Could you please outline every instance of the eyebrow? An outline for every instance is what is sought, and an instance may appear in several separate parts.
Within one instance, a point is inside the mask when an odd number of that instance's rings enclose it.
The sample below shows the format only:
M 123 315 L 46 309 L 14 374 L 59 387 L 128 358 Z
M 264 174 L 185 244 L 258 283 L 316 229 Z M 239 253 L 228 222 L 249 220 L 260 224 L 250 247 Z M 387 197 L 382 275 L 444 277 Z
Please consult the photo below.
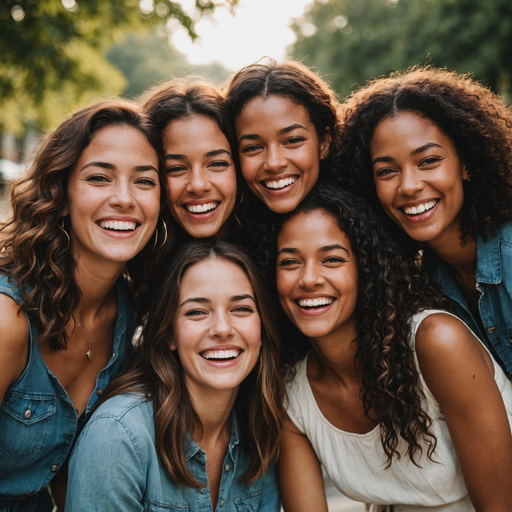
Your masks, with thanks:
M 321 247 L 316 251 L 319 252 L 328 252 L 336 249 L 345 251 L 346 253 L 350 255 L 349 251 L 344 247 L 338 244 L 331 244 L 333 245 L 329 245 Z M 277 255 L 284 253 L 298 254 L 300 252 L 298 249 L 294 248 L 283 248 L 278 251 Z
M 431 142 L 428 143 L 414 150 L 410 153 L 411 156 L 415 156 L 434 147 L 437 147 L 443 149 L 441 145 Z M 374 164 L 380 162 L 393 162 L 396 160 L 392 157 L 388 156 L 384 156 L 382 157 L 378 157 L 373 160 L 372 164 Z
M 305 127 L 297 123 L 284 128 L 283 128 L 278 131 L 278 135 L 283 135 L 292 131 L 296 129 L 302 129 L 306 131 L 309 131 Z M 242 140 L 250 139 L 248 140 L 257 140 L 261 139 L 261 136 L 257 134 L 243 134 L 238 141 L 239 144 Z
M 208 152 L 204 154 L 205 159 L 206 158 L 219 155 L 220 154 L 227 154 L 230 156 L 231 156 L 230 152 L 224 149 L 216 149 L 218 150 L 213 150 Z
M 89 162 L 80 169 L 80 172 L 90 167 L 98 167 L 110 170 L 116 170 L 116 166 L 110 163 L 106 162 Z M 154 166 L 150 165 L 141 165 L 133 167 L 136 172 L 144 172 L 150 170 L 158 171 Z
M 201 297 L 193 297 L 185 300 L 181 303 L 179 307 L 181 307 L 187 304 L 187 303 L 194 302 L 206 304 L 211 304 L 211 300 L 207 298 Z M 250 299 L 254 302 L 256 302 L 254 298 L 249 294 L 244 294 L 240 295 L 236 295 L 229 298 L 229 302 L 235 302 Z

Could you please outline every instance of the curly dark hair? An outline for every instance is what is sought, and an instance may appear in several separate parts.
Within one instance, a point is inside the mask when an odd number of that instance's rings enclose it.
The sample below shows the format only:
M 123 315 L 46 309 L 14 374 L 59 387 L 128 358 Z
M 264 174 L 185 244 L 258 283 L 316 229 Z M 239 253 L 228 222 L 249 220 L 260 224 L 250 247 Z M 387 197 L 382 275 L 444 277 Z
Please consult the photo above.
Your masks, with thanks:
M 227 106 L 233 125 L 243 109 L 252 99 L 259 97 L 266 98 L 273 95 L 287 98 L 306 109 L 309 118 L 315 127 L 319 140 L 324 139 L 326 128 L 330 128 L 331 141 L 327 158 L 320 161 L 320 177 L 332 166 L 332 155 L 338 148 L 338 115 L 339 103 L 334 92 L 330 87 L 320 76 L 309 69 L 304 64 L 293 61 L 287 61 L 279 63 L 272 59 L 266 59 L 265 62 L 258 62 L 245 67 L 236 73 L 229 81 L 227 85 Z
M 374 79 L 348 97 L 342 107 L 340 148 L 334 159 L 341 169 L 340 184 L 372 203 L 383 213 L 375 191 L 369 147 L 375 128 L 384 118 L 396 116 L 401 112 L 411 112 L 430 120 L 453 141 L 459 158 L 471 176 L 471 183 L 464 182 L 464 201 L 461 212 L 461 237 L 481 235 L 485 240 L 504 222 L 512 219 L 512 112 L 505 100 L 470 76 L 428 66 L 415 67 L 394 73 L 389 77 Z
M 111 100 L 90 105 L 79 110 L 62 122 L 42 143 L 26 176 L 12 186 L 10 201 L 13 214 L 6 222 L 0 225 L 0 272 L 13 278 L 21 289 L 24 299 L 20 307 L 36 325 L 40 334 L 39 343 L 48 343 L 51 350 L 67 349 L 66 325 L 83 297 L 74 279 L 76 261 L 68 240 L 69 217 L 62 218 L 66 203 L 66 196 L 70 173 L 84 150 L 98 131 L 109 126 L 129 126 L 141 132 L 159 155 L 159 176 L 162 195 L 165 188 L 159 135 L 146 115 L 140 112 L 134 102 Z M 131 286 L 135 295 L 149 283 L 156 281 L 155 275 L 164 253 L 142 251 L 127 264 L 126 270 L 130 277 L 127 281 Z M 161 229 L 158 241 L 151 237 L 148 247 L 163 244 Z M 59 226 L 62 220 L 64 227 Z
M 195 265 L 208 259 L 228 261 L 240 267 L 247 277 L 254 292 L 256 304 L 261 321 L 262 345 L 259 362 L 240 386 L 234 407 L 238 413 L 243 434 L 242 441 L 252 456 L 249 467 L 239 480 L 251 483 L 261 476 L 277 458 L 283 411 L 284 386 L 279 365 L 280 341 L 275 317 L 271 307 L 266 283 L 262 274 L 242 249 L 226 242 L 193 240 L 182 245 L 167 265 L 161 268 L 161 282 L 155 292 L 142 335 L 142 342 L 136 348 L 132 368 L 125 374 L 113 381 L 105 391 L 101 403 L 115 395 L 131 392 L 144 392 L 153 403 L 157 452 L 168 473 L 175 482 L 194 488 L 204 487 L 187 468 L 185 451 L 188 432 L 192 437 L 202 435 L 203 426 L 193 407 L 185 382 L 184 372 L 178 353 L 170 349 L 179 302 L 180 287 L 185 273 Z
M 401 455 L 397 449 L 400 437 L 408 443 L 408 454 L 412 462 L 417 451 L 422 452 L 421 438 L 428 447 L 427 454 L 431 459 L 436 445 L 436 439 L 430 429 L 432 421 L 422 407 L 423 394 L 418 387 L 418 372 L 409 339 L 411 331 L 410 319 L 416 313 L 426 308 L 451 309 L 450 301 L 439 288 L 430 284 L 425 274 L 412 263 L 403 257 L 398 247 L 388 235 L 381 221 L 364 201 L 348 192 L 325 184 L 316 186 L 294 212 L 275 217 L 276 223 L 269 228 L 263 244 L 266 248 L 264 256 L 274 270 L 277 256 L 277 238 L 285 222 L 300 212 L 309 213 L 320 210 L 330 215 L 350 240 L 358 271 L 358 295 L 356 308 L 357 350 L 355 358 L 362 380 L 361 396 L 366 417 L 372 410 L 380 420 L 382 446 L 388 458 L 387 468 L 391 465 L 393 457 L 399 459 Z M 283 363 L 287 368 L 304 358 L 311 347 L 310 343 L 281 311 L 279 319 L 283 344 Z

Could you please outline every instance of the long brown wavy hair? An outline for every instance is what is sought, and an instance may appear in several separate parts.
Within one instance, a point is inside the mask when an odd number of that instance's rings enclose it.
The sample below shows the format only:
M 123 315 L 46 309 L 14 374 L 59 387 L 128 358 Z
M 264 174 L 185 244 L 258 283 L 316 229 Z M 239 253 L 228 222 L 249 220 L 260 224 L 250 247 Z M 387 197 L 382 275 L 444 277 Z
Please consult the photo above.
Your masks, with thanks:
M 133 127 L 143 134 L 159 156 L 161 189 L 165 191 L 159 136 L 146 115 L 140 112 L 136 105 L 128 101 L 112 100 L 90 105 L 77 111 L 60 124 L 42 143 L 27 174 L 12 186 L 10 197 L 12 215 L 0 228 L 0 272 L 11 277 L 21 289 L 24 299 L 20 307 L 35 324 L 39 332 L 39 343 L 48 343 L 52 350 L 66 349 L 68 340 L 65 327 L 81 300 L 81 292 L 75 281 L 76 260 L 68 236 L 70 218 L 63 219 L 69 175 L 84 149 L 88 146 L 96 133 L 106 127 L 120 125 Z M 142 283 L 154 267 L 159 254 L 142 251 L 146 253 L 133 261 L 130 283 L 136 287 L 138 281 Z M 150 248 L 156 241 L 152 238 L 148 244 Z
M 136 349 L 133 366 L 126 374 L 113 381 L 102 398 L 102 402 L 113 396 L 127 392 L 140 393 L 143 388 L 147 398 L 152 400 L 154 413 L 156 449 L 161 462 L 175 482 L 194 488 L 204 487 L 205 483 L 199 483 L 188 470 L 185 457 L 187 433 L 193 438 L 201 436 L 203 427 L 199 418 L 193 408 L 185 382 L 184 371 L 178 355 L 170 348 L 175 320 L 179 306 L 179 295 L 181 283 L 185 272 L 198 263 L 210 259 L 219 259 L 234 263 L 244 271 L 254 292 L 257 309 L 261 318 L 262 344 L 259 362 L 240 386 L 234 407 L 239 416 L 242 434 L 241 439 L 251 455 L 251 461 L 247 470 L 239 479 L 243 482 L 253 482 L 269 469 L 269 465 L 277 459 L 282 417 L 284 390 L 279 364 L 280 343 L 277 326 L 270 304 L 265 282 L 257 268 L 243 251 L 236 246 L 223 242 L 193 240 L 181 246 L 174 257 L 162 271 L 161 285 L 155 293 L 142 333 L 141 342 Z
M 366 86 L 352 93 L 342 105 L 340 149 L 334 158 L 340 169 L 339 174 L 342 186 L 367 199 L 384 215 L 375 191 L 369 147 L 376 126 L 383 119 L 396 116 L 401 112 L 411 112 L 430 120 L 453 141 L 459 158 L 466 168 L 471 178 L 469 183 L 464 181 L 464 201 L 461 212 L 462 239 L 468 235 L 488 237 L 503 223 L 512 219 L 512 111 L 506 101 L 470 76 L 428 66 L 418 66 L 394 73 L 389 78 L 378 78 L 368 82 Z M 411 239 L 398 232 L 398 228 L 391 228 L 396 236 L 411 245 Z
M 451 310 L 450 301 L 437 286 L 430 284 L 425 274 L 403 257 L 398 247 L 387 234 L 381 221 L 364 201 L 348 192 L 324 183 L 315 187 L 295 211 L 276 217 L 275 223 L 266 229 L 267 237 L 261 242 L 267 249 L 265 257 L 269 267 L 275 269 L 277 257 L 277 238 L 285 222 L 300 212 L 310 213 L 319 210 L 330 215 L 349 239 L 356 260 L 358 273 L 358 294 L 356 307 L 357 349 L 355 360 L 362 381 L 361 396 L 366 416 L 372 411 L 379 418 L 382 447 L 388 458 L 387 467 L 402 455 L 398 450 L 399 438 L 406 440 L 408 457 L 415 465 L 415 454 L 427 447 L 427 456 L 432 459 L 436 444 L 436 438 L 431 431 L 432 420 L 422 408 L 423 394 L 418 387 L 418 372 L 409 339 L 411 331 L 410 320 L 415 313 L 428 308 Z M 292 323 L 280 309 L 278 320 L 283 342 L 283 362 L 288 368 L 303 359 L 311 348 L 309 341 Z

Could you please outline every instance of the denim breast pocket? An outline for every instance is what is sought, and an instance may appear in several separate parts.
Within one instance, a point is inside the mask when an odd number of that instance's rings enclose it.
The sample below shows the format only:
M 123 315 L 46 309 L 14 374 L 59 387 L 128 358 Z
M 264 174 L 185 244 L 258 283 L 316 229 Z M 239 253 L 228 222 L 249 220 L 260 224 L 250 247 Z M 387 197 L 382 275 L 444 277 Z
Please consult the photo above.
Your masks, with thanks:
M 190 512 L 190 507 L 187 505 L 182 505 L 178 504 L 176 505 L 160 503 L 146 501 L 144 504 L 144 512 Z
M 256 512 L 259 508 L 261 495 L 262 491 L 260 490 L 259 492 L 245 496 L 241 497 L 235 499 L 235 503 L 237 512 Z
M 13 390 L 6 394 L 0 410 L 0 450 L 12 461 L 20 461 L 37 455 L 44 449 L 49 435 L 53 417 L 56 412 L 56 400 L 54 394 L 38 393 L 30 393 Z

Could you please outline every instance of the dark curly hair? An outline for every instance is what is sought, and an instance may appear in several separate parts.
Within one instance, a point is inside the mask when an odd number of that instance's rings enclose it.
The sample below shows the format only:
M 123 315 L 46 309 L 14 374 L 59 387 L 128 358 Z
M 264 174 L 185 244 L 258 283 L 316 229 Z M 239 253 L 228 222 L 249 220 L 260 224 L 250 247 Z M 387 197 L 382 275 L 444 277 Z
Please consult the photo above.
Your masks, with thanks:
M 366 86 L 352 93 L 342 106 L 340 148 L 333 160 L 341 167 L 340 184 L 372 203 L 383 213 L 375 191 L 369 147 L 375 128 L 384 118 L 396 116 L 401 112 L 411 112 L 430 120 L 453 141 L 459 158 L 471 176 L 471 183 L 464 182 L 464 201 L 461 212 L 461 237 L 481 235 L 485 240 L 504 222 L 512 219 L 512 112 L 504 100 L 470 76 L 429 66 L 417 67 L 394 73 L 389 78 L 378 78 L 368 82 Z
M 290 213 L 276 217 L 276 223 L 268 230 L 264 244 L 267 249 L 264 254 L 268 263 L 274 268 L 277 256 L 277 238 L 285 222 L 300 212 L 308 213 L 320 210 L 330 215 L 350 240 L 358 271 L 358 295 L 356 308 L 357 350 L 355 358 L 362 380 L 361 395 L 366 416 L 372 411 L 378 416 L 381 428 L 381 442 L 388 459 L 387 468 L 391 465 L 393 457 L 399 459 L 401 455 L 397 448 L 400 437 L 408 443 L 408 455 L 413 463 L 416 452 L 422 452 L 422 439 L 427 447 L 427 454 L 431 460 L 437 441 L 430 429 L 432 421 L 422 407 L 423 394 L 418 387 L 418 372 L 409 339 L 411 331 L 410 319 L 414 314 L 426 308 L 451 309 L 449 300 L 438 287 L 431 285 L 424 274 L 412 263 L 405 259 L 397 246 L 387 234 L 380 220 L 363 200 L 346 191 L 320 184 L 313 189 L 297 209 Z M 309 342 L 281 311 L 280 325 L 283 344 L 283 363 L 288 368 L 305 357 L 311 346 Z
M 20 307 L 36 325 L 40 334 L 39 343 L 48 343 L 51 350 L 67 349 L 66 325 L 83 297 L 74 279 L 76 261 L 66 233 L 69 229 L 69 216 L 63 218 L 70 173 L 84 150 L 98 131 L 109 126 L 129 126 L 141 132 L 159 155 L 159 177 L 162 194 L 165 189 L 159 135 L 146 115 L 141 112 L 134 103 L 120 100 L 111 100 L 90 105 L 79 110 L 67 118 L 43 141 L 27 174 L 11 187 L 10 202 L 13 214 L 6 222 L 0 225 L 0 272 L 11 277 L 21 289 L 24 299 Z M 160 265 L 163 253 L 143 251 L 127 263 L 125 274 L 136 298 L 143 295 L 141 291 L 148 283 L 156 281 L 156 272 Z M 147 248 L 160 245 L 164 242 L 161 229 L 158 241 L 151 237 Z
M 233 125 L 243 109 L 252 99 L 259 97 L 279 96 L 289 99 L 295 103 L 304 107 L 310 120 L 315 127 L 319 140 L 324 139 L 326 128 L 330 128 L 331 141 L 327 158 L 320 161 L 320 177 L 331 167 L 331 157 L 338 147 L 338 115 L 339 103 L 334 92 L 330 87 L 320 76 L 309 69 L 304 64 L 293 61 L 287 61 L 279 63 L 272 59 L 266 59 L 264 63 L 258 62 L 245 67 L 236 73 L 229 81 L 227 85 L 227 106 Z

